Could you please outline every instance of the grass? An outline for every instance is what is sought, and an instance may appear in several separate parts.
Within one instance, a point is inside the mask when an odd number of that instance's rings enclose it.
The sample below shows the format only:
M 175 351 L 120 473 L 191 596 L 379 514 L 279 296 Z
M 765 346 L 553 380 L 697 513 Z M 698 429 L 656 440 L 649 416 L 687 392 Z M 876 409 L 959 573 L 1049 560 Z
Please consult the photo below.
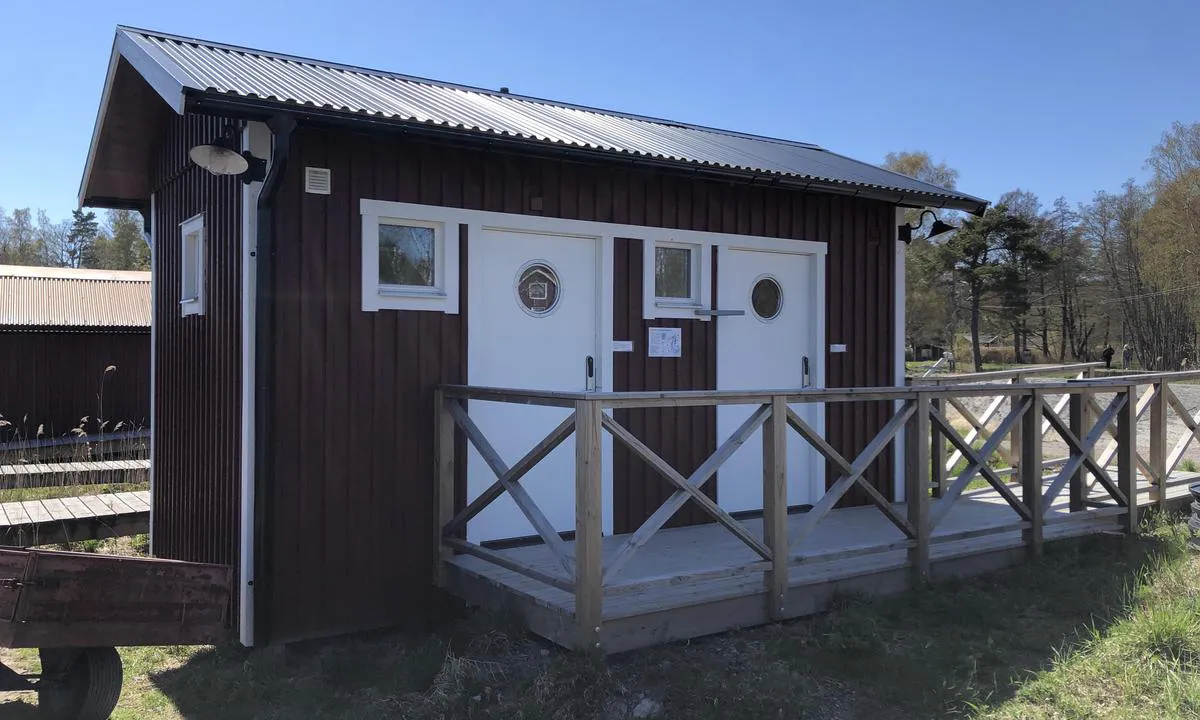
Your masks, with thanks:
M 499 718 L 525 720 L 629 717 L 636 704 L 660 710 L 658 717 L 697 720 L 736 717 L 841 719 L 846 718 L 1188 718 L 1200 715 L 1200 558 L 1186 550 L 1187 528 L 1177 519 L 1154 522 L 1138 537 L 1101 537 L 1051 543 L 1043 562 L 880 600 L 842 598 L 833 611 L 814 617 L 603 659 L 571 654 L 529 639 L 511 618 L 477 612 L 438 625 L 253 651 L 236 648 L 125 648 L 126 688 L 116 718 Z M 31 701 L 0 698 L 0 716 L 34 717 Z M 31 651 L 0 651 L 5 660 L 32 670 L 37 663 Z
M 101 484 L 81 484 L 59 485 L 40 487 L 22 487 L 0 490 L 0 502 L 10 502 L 91 495 L 145 490 L 149 487 L 148 483 L 105 483 Z
M 1184 459 L 1180 466 L 1183 471 L 1190 472 L 1197 472 L 1197 464 L 1195 460 L 1189 459 Z

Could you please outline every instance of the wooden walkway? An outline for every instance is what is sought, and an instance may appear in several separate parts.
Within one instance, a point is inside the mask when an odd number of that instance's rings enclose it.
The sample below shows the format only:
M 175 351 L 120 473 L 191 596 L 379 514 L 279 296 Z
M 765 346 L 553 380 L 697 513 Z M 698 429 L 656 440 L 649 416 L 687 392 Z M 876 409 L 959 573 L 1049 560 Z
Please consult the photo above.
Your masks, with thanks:
M 135 460 L 120 460 L 16 464 L 0 466 L 0 489 L 10 489 L 26 487 L 50 487 L 64 485 L 79 485 L 117 483 L 148 483 L 150 463 L 148 459 Z
M 99 539 L 145 533 L 149 529 L 150 495 L 148 491 L 136 491 L 47 499 L 0 503 L 0 544 L 18 546 L 40 545 L 89 539 Z

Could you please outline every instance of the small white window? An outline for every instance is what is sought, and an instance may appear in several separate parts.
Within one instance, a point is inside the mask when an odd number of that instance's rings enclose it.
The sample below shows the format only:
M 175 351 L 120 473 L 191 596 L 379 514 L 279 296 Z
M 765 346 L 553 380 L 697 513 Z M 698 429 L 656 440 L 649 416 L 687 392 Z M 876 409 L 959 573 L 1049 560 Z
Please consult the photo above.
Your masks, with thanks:
M 669 240 L 647 241 L 645 243 L 645 276 L 646 318 L 706 318 L 703 314 L 697 315 L 696 311 L 707 307 L 707 293 L 705 286 L 708 270 L 703 245 Z
M 205 248 L 206 242 L 203 212 L 181 223 L 181 262 L 180 307 L 182 316 L 203 315 L 205 311 Z
M 415 218 L 388 214 L 389 202 L 363 200 L 362 204 L 363 230 L 362 252 L 363 278 L 363 310 L 424 310 L 457 313 L 458 277 L 458 225 L 442 221 L 432 213 L 428 216 Z

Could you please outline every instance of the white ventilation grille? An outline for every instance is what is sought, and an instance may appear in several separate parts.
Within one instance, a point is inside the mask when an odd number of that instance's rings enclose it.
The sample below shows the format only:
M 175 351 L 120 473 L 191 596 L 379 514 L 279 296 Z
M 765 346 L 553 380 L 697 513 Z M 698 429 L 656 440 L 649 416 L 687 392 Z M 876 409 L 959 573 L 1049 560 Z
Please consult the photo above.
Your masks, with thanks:
M 305 193 L 328 195 L 331 193 L 331 171 L 327 168 L 305 167 Z

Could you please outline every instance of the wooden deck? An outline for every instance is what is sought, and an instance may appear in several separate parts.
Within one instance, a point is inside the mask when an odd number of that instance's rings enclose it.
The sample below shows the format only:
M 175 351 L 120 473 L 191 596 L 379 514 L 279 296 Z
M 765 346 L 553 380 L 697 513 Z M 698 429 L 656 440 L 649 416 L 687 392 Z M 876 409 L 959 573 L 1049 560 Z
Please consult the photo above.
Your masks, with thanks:
M 40 545 L 89 539 L 100 539 L 149 532 L 150 495 L 148 491 L 135 491 L 60 498 L 0 503 L 0 544 L 16 546 Z
M 1077 382 L 1029 383 L 1017 376 L 1007 385 L 726 392 L 677 391 L 657 393 L 548 393 L 516 389 L 443 386 L 438 392 L 438 512 L 442 543 L 438 580 L 444 589 L 474 605 L 514 608 L 533 632 L 567 647 L 611 653 L 806 615 L 823 610 L 840 593 L 883 595 L 941 579 L 979 574 L 1040 556 L 1045 542 L 1100 533 L 1136 533 L 1142 507 L 1164 507 L 1189 497 L 1187 485 L 1200 477 L 1183 458 L 1200 434 L 1200 415 L 1180 401 L 1168 383 L 1200 378 L 1200 373 L 1168 373 L 1136 378 L 1087 379 L 1086 372 Z M 743 404 L 755 410 L 691 475 L 683 475 L 603 409 Z M 675 487 L 675 491 L 634 533 L 606 537 L 601 534 L 601 433 L 608 433 Z M 573 407 L 575 411 L 520 459 L 504 460 L 468 414 L 465 400 Z M 895 413 L 870 441 L 844 456 L 790 408 L 793 403 L 894 401 Z M 575 439 L 575 525 L 572 540 L 562 538 L 519 481 L 540 461 L 572 434 Z M 763 476 L 741 480 L 762 487 L 765 507 L 760 518 L 735 520 L 700 489 L 743 444 L 762 444 Z M 515 547 L 488 547 L 463 540 L 462 532 L 474 516 L 501 494 L 508 494 L 536 531 L 541 542 Z M 787 513 L 787 443 L 806 442 L 837 470 L 826 491 L 806 512 Z M 477 450 L 497 478 L 494 484 L 462 507 L 455 505 L 455 446 L 460 434 Z M 867 469 L 889 447 L 903 459 L 903 502 L 895 502 L 865 478 Z M 945 409 L 965 407 L 961 398 L 988 398 L 989 407 L 981 417 L 962 409 L 971 427 L 965 437 L 949 420 Z M 690 500 L 714 522 L 667 530 L 665 522 Z M 859 487 L 871 503 L 861 507 L 837 508 L 851 487 Z M 1042 439 L 1051 434 L 1068 449 L 1065 457 L 1045 458 Z M 1179 417 L 1185 432 L 1179 438 L 1168 438 L 1170 411 Z M 1013 466 L 1005 471 L 993 466 L 997 453 Z M 1139 442 L 1139 422 L 1149 441 L 1147 456 Z
M 615 586 L 605 589 L 600 640 L 603 651 L 611 653 L 771 622 L 762 572 L 746 570 L 757 558 L 747 546 L 715 523 L 659 531 L 623 569 Z M 838 593 L 889 594 L 911 587 L 905 535 L 872 506 L 833 510 L 807 540 L 805 560 L 788 566 L 788 592 L 781 617 L 792 618 L 822 611 Z M 984 491 L 958 501 L 931 536 L 931 576 L 935 580 L 987 572 L 1022 561 L 1026 554 L 1017 516 L 997 494 Z M 573 642 L 574 595 L 469 555 L 456 555 L 446 563 L 445 586 L 474 605 L 515 608 L 535 633 L 566 646 Z M 1049 541 L 1121 529 L 1116 513 L 1072 523 L 1064 503 L 1047 512 L 1044 538 Z M 544 544 L 498 551 L 505 555 L 553 575 L 558 562 Z M 605 537 L 604 560 L 609 562 L 628 536 Z M 742 521 L 748 532 L 762 536 L 762 519 Z M 789 533 L 795 531 L 804 515 L 800 513 L 788 515 Z M 1011 531 L 977 536 L 1006 526 L 1014 526 Z

